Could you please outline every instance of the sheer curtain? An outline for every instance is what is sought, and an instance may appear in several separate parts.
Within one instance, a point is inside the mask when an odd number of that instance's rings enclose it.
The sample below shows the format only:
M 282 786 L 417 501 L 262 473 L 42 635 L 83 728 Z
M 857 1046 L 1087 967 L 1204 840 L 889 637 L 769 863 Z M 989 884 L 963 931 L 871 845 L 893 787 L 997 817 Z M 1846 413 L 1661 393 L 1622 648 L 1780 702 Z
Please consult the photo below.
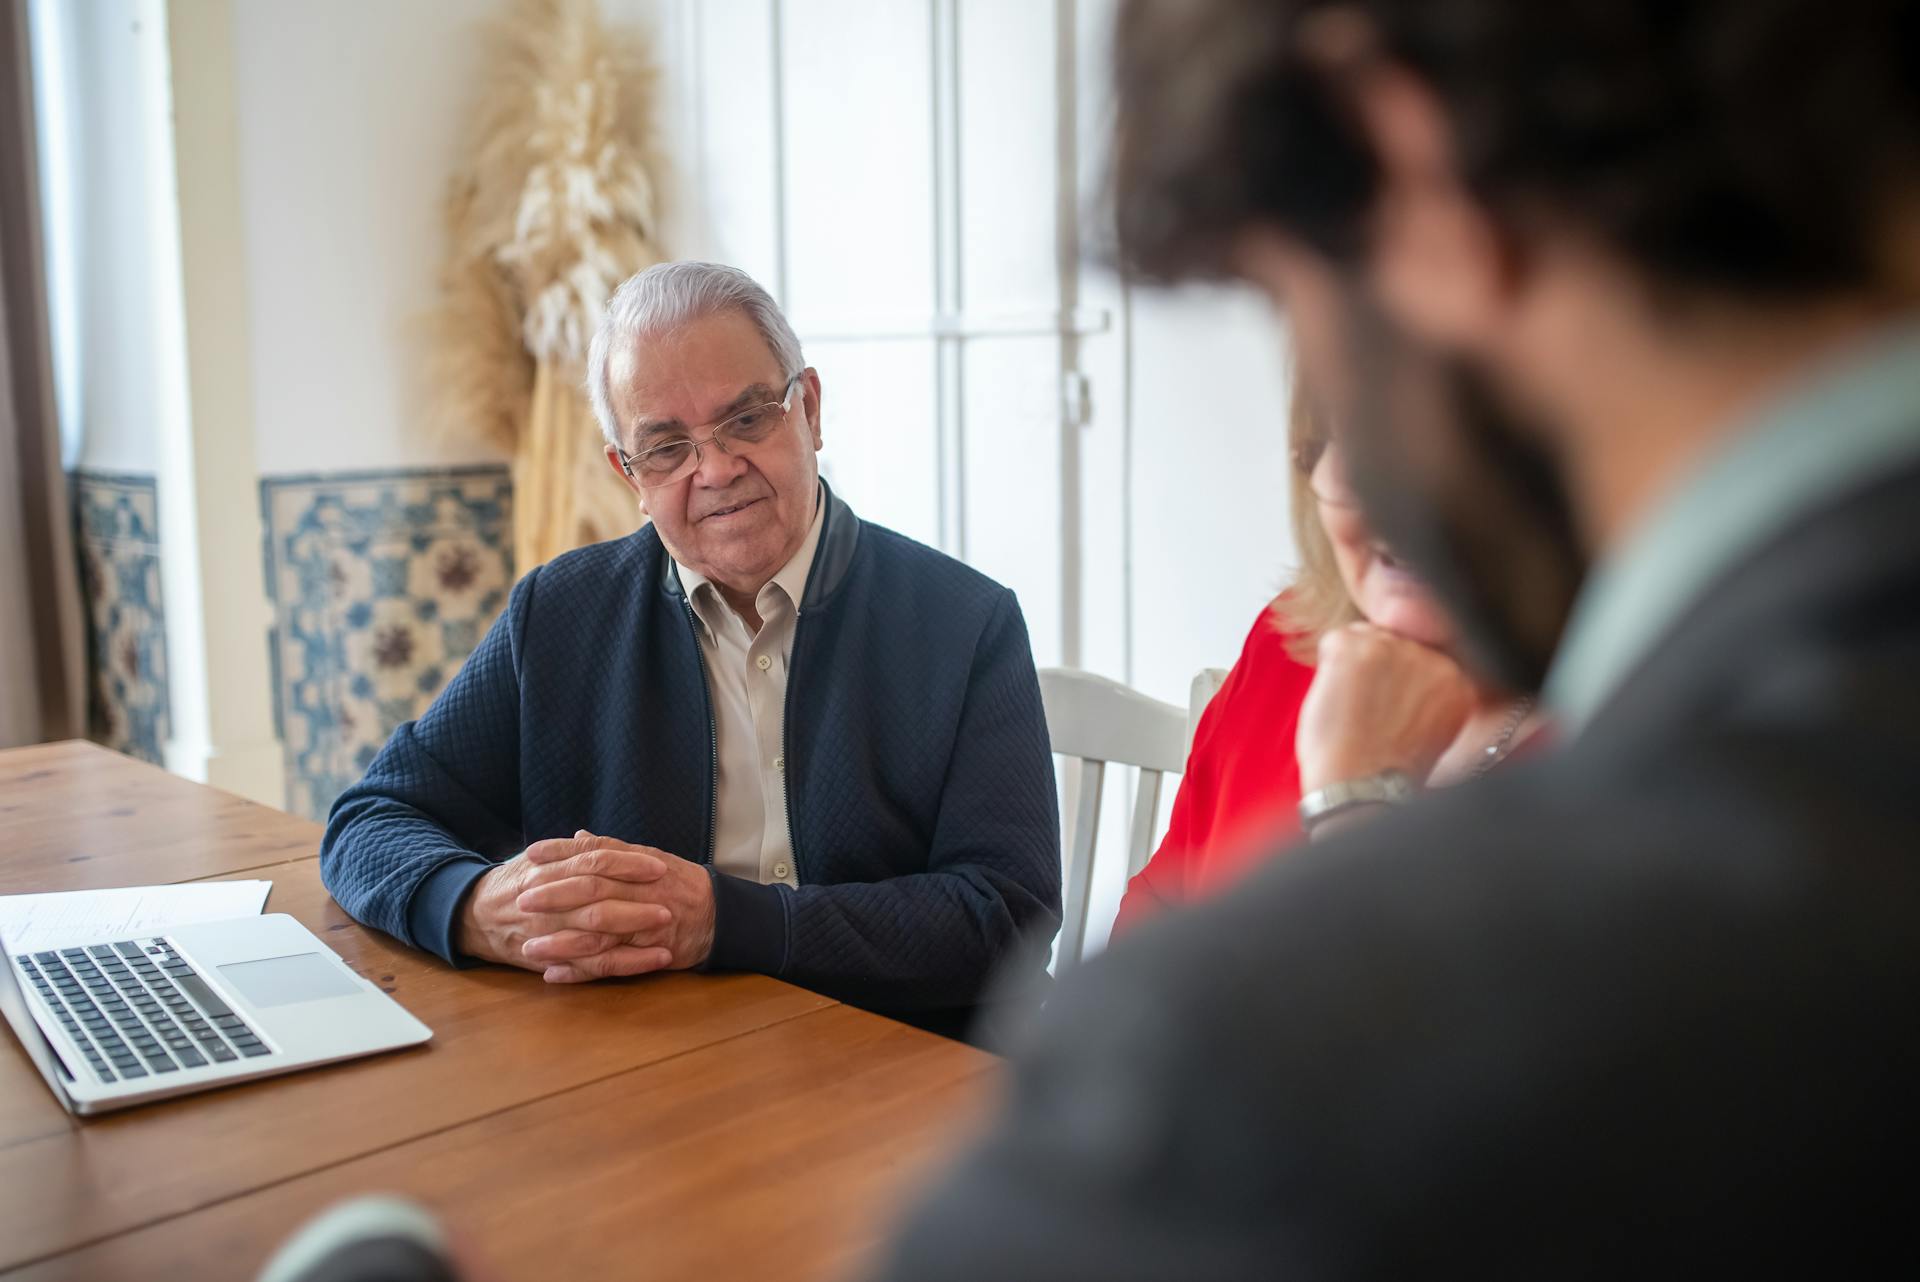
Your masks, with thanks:
M 0 747 L 83 735 L 85 727 L 85 670 L 83 621 L 54 396 L 42 251 L 27 0 L 0 0 Z

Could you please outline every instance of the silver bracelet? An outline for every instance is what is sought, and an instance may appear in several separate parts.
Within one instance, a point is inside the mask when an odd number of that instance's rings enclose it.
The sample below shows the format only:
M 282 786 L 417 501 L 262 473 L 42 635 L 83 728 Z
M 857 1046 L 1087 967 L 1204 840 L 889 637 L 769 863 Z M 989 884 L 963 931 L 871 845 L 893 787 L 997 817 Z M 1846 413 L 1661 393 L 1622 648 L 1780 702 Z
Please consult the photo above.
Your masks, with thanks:
M 1297 805 L 1302 830 L 1310 835 L 1316 826 L 1334 816 L 1363 806 L 1384 804 L 1389 805 L 1401 804 L 1413 798 L 1418 790 L 1412 779 L 1403 771 L 1395 769 L 1353 779 L 1336 781 L 1305 795 Z

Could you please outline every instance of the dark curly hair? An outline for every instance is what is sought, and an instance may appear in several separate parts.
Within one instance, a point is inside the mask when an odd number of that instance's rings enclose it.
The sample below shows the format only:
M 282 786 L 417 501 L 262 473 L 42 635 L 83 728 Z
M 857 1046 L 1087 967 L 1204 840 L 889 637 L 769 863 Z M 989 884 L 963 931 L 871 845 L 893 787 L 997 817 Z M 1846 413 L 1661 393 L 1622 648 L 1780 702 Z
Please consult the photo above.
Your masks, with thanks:
M 1234 233 L 1261 223 L 1280 227 L 1339 261 L 1359 253 L 1376 174 L 1373 156 L 1341 101 L 1299 48 L 1302 21 L 1337 7 L 1367 20 L 1385 53 L 1422 78 L 1449 117 L 1465 181 L 1496 217 L 1516 229 L 1555 219 L 1598 238 L 1653 281 L 1695 290 L 1782 297 L 1871 287 L 1885 277 L 1892 211 L 1920 191 L 1920 3 L 1915 0 L 1130 0 L 1119 18 L 1114 54 L 1119 123 L 1110 177 L 1121 261 L 1147 278 L 1224 275 Z

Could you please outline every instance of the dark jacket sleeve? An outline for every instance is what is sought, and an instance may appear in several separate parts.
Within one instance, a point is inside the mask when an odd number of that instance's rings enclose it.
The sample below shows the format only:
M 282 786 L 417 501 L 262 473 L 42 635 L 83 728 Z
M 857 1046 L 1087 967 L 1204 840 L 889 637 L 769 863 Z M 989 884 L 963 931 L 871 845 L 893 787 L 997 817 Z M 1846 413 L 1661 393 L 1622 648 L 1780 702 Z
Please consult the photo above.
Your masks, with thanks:
M 941 796 L 926 871 L 875 882 L 787 887 L 716 875 L 715 968 L 759 970 L 859 1004 L 902 1011 L 970 1006 L 980 1001 L 998 966 L 1020 955 L 1039 967 L 1060 922 L 1059 820 L 1048 734 L 1025 624 L 1011 591 L 1002 595 L 974 650 L 968 685 Z
M 322 879 L 335 900 L 358 921 L 457 964 L 452 933 L 462 897 L 482 873 L 520 849 L 518 645 L 538 570 L 516 585 L 507 607 L 446 689 L 417 721 L 399 726 L 360 779 L 333 805 L 320 853 Z

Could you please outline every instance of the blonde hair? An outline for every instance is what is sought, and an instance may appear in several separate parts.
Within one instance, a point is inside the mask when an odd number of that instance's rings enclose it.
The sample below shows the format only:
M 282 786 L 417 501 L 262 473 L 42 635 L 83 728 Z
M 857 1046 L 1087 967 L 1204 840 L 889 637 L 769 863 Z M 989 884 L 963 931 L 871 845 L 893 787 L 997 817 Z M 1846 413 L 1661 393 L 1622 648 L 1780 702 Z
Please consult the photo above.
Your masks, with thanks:
M 1328 431 L 1296 375 L 1291 398 L 1288 421 L 1290 520 L 1300 564 L 1290 585 L 1275 601 L 1271 611 L 1276 625 L 1287 635 L 1287 650 L 1299 663 L 1314 664 L 1321 635 L 1362 617 L 1343 580 L 1330 541 L 1320 519 L 1319 504 L 1311 487 L 1311 475 L 1329 441 Z

